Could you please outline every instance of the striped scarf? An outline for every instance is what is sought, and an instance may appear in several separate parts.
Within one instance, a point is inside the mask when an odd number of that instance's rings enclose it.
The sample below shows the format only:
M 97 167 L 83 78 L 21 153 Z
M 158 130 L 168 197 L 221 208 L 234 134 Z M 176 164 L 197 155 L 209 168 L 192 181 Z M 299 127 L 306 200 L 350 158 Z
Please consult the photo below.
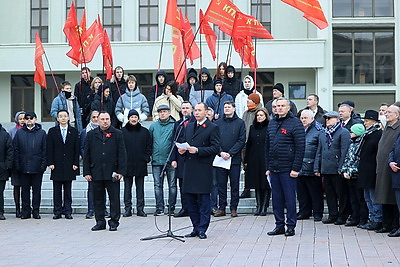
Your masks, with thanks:
M 340 121 L 335 124 L 335 125 L 330 128 L 326 128 L 325 130 L 325 134 L 327 141 L 328 147 L 330 147 L 333 141 L 333 135 L 340 127 L 341 129 L 341 123 Z

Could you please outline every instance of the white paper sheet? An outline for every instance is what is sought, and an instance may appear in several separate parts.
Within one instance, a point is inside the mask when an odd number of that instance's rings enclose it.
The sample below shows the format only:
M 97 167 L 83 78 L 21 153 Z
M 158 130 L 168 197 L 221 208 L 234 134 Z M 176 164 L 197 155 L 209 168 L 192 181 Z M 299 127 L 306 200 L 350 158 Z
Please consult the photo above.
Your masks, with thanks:
M 187 149 L 189 147 L 191 146 L 186 142 L 184 143 L 178 143 L 176 142 L 175 144 L 178 149 Z
M 213 164 L 214 167 L 220 167 L 226 169 L 228 169 L 229 171 L 231 164 L 231 157 L 227 160 L 225 160 L 221 157 L 217 155 L 214 159 Z

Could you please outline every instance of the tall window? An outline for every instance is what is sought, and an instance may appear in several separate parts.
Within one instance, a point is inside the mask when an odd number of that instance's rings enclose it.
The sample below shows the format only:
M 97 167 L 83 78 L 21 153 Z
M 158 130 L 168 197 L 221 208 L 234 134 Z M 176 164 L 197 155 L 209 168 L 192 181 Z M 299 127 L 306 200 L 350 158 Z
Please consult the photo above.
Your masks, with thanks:
M 48 41 L 48 0 L 31 0 L 31 43 L 35 43 L 35 37 L 37 31 L 42 41 L 42 42 L 47 43 Z
M 159 37 L 158 22 L 159 17 L 158 0 L 140 0 L 139 3 L 139 41 L 158 41 Z
M 78 22 L 78 24 L 81 19 L 83 14 L 83 13 L 85 9 L 85 0 L 74 0 L 75 4 L 75 6 Z M 68 12 L 69 13 L 72 0 L 67 0 L 66 3 L 66 16 L 68 16 Z
M 42 87 L 41 90 L 42 94 L 42 121 L 51 121 L 55 120 L 52 118 L 50 114 L 52 102 L 53 102 L 54 98 L 58 96 L 58 93 L 57 88 L 54 83 L 54 81 L 51 75 L 46 75 L 46 77 L 47 89 Z M 59 90 L 61 90 L 60 85 L 65 79 L 65 75 L 61 74 L 56 74 L 54 75 L 58 86 L 59 86 Z
M 262 94 L 264 103 L 266 103 L 270 100 L 272 99 L 272 88 L 274 84 L 274 72 L 261 72 L 257 71 L 256 82 L 256 87 L 258 91 Z M 249 75 L 254 78 L 254 72 L 250 70 Z M 244 75 L 243 78 L 241 79 L 244 79 Z
M 33 75 L 12 75 L 11 78 L 11 121 L 14 121 L 14 115 L 19 111 L 34 111 L 34 86 Z
M 271 31 L 271 0 L 251 0 L 251 12 L 252 16 L 256 17 L 258 21 L 260 21 L 263 26 L 269 31 Z
M 196 13 L 196 11 L 195 0 L 178 0 L 177 2 L 178 8 L 182 9 L 182 14 L 185 16 L 187 16 L 190 22 L 194 32 L 195 32 L 196 24 L 196 18 L 198 17 Z
M 121 4 L 121 0 L 103 0 L 103 27 L 107 32 L 111 41 L 121 41 L 121 8 L 122 8 Z
M 394 0 L 333 0 L 333 17 L 394 17 Z
M 335 29 L 333 33 L 333 79 L 335 84 L 394 84 L 395 71 L 394 64 L 395 59 L 394 46 L 394 29 L 361 30 L 347 30 Z

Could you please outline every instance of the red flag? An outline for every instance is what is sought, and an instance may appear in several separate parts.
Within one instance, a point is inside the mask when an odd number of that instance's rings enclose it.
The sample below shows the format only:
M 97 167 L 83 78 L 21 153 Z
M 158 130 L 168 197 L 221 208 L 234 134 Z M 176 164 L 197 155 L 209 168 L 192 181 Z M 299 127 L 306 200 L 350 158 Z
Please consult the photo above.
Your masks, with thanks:
M 85 31 L 81 37 L 82 46 L 77 50 L 73 48 L 66 54 L 78 63 L 87 63 L 91 62 L 98 47 L 98 46 L 102 44 L 104 40 L 103 31 L 100 24 L 96 19 L 91 26 Z
M 235 18 L 236 12 L 241 11 L 233 3 L 228 0 L 211 0 L 211 1 L 204 16 L 206 20 L 214 24 L 219 25 L 220 30 L 229 35 L 231 35 Z
M 174 27 L 172 27 L 172 45 L 174 61 L 174 73 L 175 79 L 177 83 L 181 84 L 185 82 L 186 66 L 186 61 L 185 56 L 182 39 L 182 35 L 180 30 Z
M 74 49 L 79 49 L 80 45 L 80 42 L 79 37 L 81 33 L 78 24 L 74 2 L 75 1 L 72 1 L 69 13 L 68 14 L 65 25 L 64 26 L 63 31 L 66 36 L 68 40 L 68 44 Z
M 86 31 L 86 11 L 85 9 L 81 19 L 80 25 L 80 29 L 82 33 Z
M 248 64 L 251 69 L 256 69 L 258 66 L 255 56 L 255 50 L 253 42 L 251 36 L 248 36 L 244 38 L 236 38 L 232 37 L 232 42 L 236 52 L 237 52 L 242 60 L 243 64 L 243 65 L 247 66 Z
M 209 24 L 207 20 L 204 19 L 204 16 L 202 11 L 200 8 L 200 16 L 199 14 L 200 20 L 200 34 L 204 34 L 210 51 L 212 55 L 214 62 L 216 58 L 216 41 L 217 37 L 216 35 Z
M 232 32 L 232 36 L 238 38 L 244 38 L 247 36 L 257 37 L 265 39 L 273 39 L 272 35 L 267 31 L 264 27 L 255 17 L 244 14 L 240 11 L 236 13 L 234 25 Z
M 40 85 L 42 87 L 47 88 L 45 75 L 43 61 L 42 57 L 45 52 L 41 41 L 38 33 L 36 31 L 36 40 L 35 53 L 35 57 L 34 61 L 35 67 L 34 81 Z
M 199 48 L 194 40 L 195 38 L 190 22 L 187 16 L 186 17 L 186 18 L 183 17 L 181 11 L 180 14 L 182 19 L 182 29 L 183 43 L 185 50 L 184 50 L 187 54 L 187 58 L 190 59 L 191 65 L 193 65 L 193 60 L 197 59 L 201 57 L 201 54 Z
M 167 5 L 165 19 L 165 23 L 170 25 L 180 30 L 182 29 L 182 23 L 181 21 L 182 19 L 180 15 L 179 9 L 178 9 L 176 0 L 168 0 Z
M 106 70 L 106 78 L 107 80 L 112 78 L 113 70 L 113 61 L 111 45 L 109 39 L 107 32 L 104 29 L 104 41 L 102 45 L 103 63 Z
M 327 27 L 328 23 L 318 0 L 280 0 L 285 3 L 290 5 L 304 13 L 303 17 L 305 18 L 317 26 L 321 30 Z

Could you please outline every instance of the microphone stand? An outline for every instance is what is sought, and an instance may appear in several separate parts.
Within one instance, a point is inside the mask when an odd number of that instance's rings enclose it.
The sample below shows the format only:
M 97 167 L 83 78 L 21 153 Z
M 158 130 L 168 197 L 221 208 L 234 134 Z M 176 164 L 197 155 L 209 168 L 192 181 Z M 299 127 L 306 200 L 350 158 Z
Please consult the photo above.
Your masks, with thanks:
M 171 210 L 171 206 L 172 205 L 168 204 L 168 230 L 166 233 L 159 235 L 152 236 L 146 237 L 139 239 L 142 241 L 157 239 L 169 237 L 177 240 L 182 242 L 186 242 L 184 241 L 186 240 L 180 239 L 185 237 L 183 236 L 174 235 L 171 228 L 172 228 L 171 217 L 172 219 Z M 167 166 L 173 151 L 175 148 L 175 144 L 180 135 L 182 131 L 184 122 L 189 120 L 189 118 L 184 118 L 180 124 L 178 126 L 179 129 L 177 133 L 174 137 L 173 145 L 172 146 L 169 152 L 169 154 L 161 172 L 160 177 L 161 178 L 163 177 Z

